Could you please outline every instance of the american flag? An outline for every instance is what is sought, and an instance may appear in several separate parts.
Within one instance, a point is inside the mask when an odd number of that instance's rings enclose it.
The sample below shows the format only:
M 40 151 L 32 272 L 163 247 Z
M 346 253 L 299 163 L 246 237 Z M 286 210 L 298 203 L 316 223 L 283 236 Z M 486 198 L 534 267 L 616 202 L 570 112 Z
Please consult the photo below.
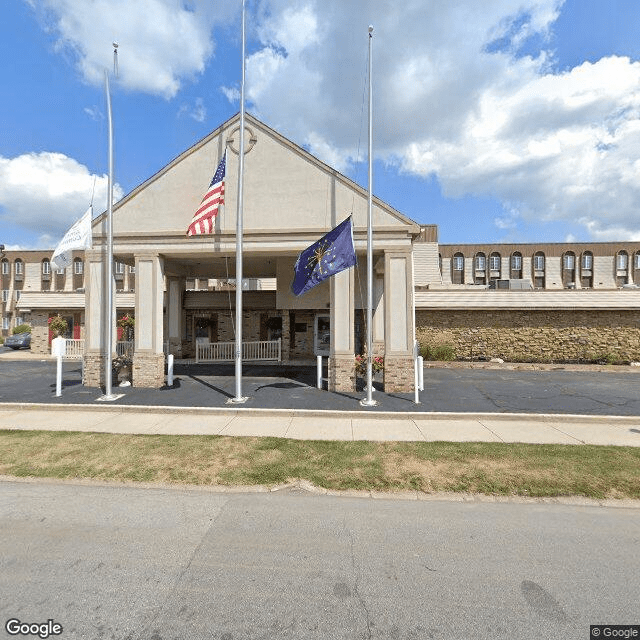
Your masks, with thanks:
M 226 151 L 218 166 L 208 189 L 202 200 L 198 209 L 195 213 L 187 231 L 188 236 L 205 234 L 209 234 L 213 232 L 215 218 L 218 212 L 220 205 L 224 203 L 224 182 L 226 166 Z

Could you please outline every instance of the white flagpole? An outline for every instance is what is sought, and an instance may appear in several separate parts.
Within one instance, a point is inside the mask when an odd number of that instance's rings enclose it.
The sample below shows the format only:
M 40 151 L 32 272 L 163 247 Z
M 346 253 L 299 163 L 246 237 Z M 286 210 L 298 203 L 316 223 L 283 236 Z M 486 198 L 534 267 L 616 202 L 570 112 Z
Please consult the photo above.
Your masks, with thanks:
M 368 215 L 367 238 L 367 333 L 366 341 L 367 351 L 367 397 L 360 402 L 362 406 L 374 406 L 378 404 L 372 397 L 372 357 L 372 329 L 373 281 L 372 228 L 372 215 L 373 151 L 373 103 L 372 80 L 372 50 L 373 26 L 369 26 L 369 67 L 368 71 L 369 79 L 369 128 L 368 159 L 369 163 L 368 172 Z
M 112 352 L 113 330 L 113 238 L 112 215 L 114 162 L 113 143 L 113 129 L 111 101 L 108 73 L 105 69 L 105 88 L 107 104 L 108 128 L 108 164 L 107 215 L 107 242 L 106 275 L 106 298 L 107 302 L 104 321 L 105 325 L 105 348 L 106 352 L 105 365 L 105 393 L 99 400 L 108 401 L 114 400 L 122 396 L 112 394 Z M 114 67 L 117 57 L 117 43 L 114 42 Z
M 243 217 L 243 193 L 244 171 L 245 89 L 245 0 L 242 0 L 242 68 L 241 77 L 239 155 L 236 240 L 236 312 L 235 381 L 236 395 L 230 402 L 237 403 L 243 403 L 248 399 L 242 396 L 242 287 L 243 272 L 242 251 Z

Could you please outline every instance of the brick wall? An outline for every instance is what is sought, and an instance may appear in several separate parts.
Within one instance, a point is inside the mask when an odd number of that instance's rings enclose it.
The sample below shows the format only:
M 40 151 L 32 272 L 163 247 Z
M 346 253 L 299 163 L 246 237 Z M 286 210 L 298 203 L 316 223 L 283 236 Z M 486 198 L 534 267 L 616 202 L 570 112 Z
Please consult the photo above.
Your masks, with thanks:
M 417 338 L 422 346 L 448 344 L 454 347 L 457 358 L 499 357 L 507 361 L 522 362 L 540 362 L 593 360 L 611 353 L 620 361 L 640 361 L 640 311 L 431 311 L 419 310 L 416 314 Z
M 414 365 L 414 359 L 410 357 L 385 356 L 384 361 L 384 390 L 386 393 L 403 392 L 408 392 L 413 390 L 415 382 Z
M 328 390 L 335 392 L 355 392 L 356 385 L 355 356 L 337 356 L 328 358 Z

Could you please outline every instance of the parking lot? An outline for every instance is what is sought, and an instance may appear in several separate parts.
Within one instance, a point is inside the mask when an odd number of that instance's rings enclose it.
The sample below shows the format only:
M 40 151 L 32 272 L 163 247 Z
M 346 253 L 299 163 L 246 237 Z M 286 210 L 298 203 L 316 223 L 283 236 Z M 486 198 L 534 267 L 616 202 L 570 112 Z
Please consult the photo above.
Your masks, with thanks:
M 388 394 L 381 391 L 381 381 L 376 381 L 374 397 L 379 403 L 374 410 L 396 412 L 540 413 L 640 416 L 640 369 L 629 367 L 611 367 L 598 370 L 556 367 L 540 369 L 515 369 L 507 367 L 474 368 L 459 366 L 424 367 L 424 391 L 420 392 L 420 404 L 414 404 L 414 393 Z M 243 394 L 249 398 L 244 407 L 253 408 L 309 409 L 349 411 L 366 410 L 358 403 L 364 396 L 361 379 L 356 393 L 335 393 L 316 389 L 316 368 L 281 365 L 247 365 L 243 368 Z M 70 360 L 64 363 L 62 397 L 55 397 L 56 361 L 26 357 L 20 352 L 21 359 L 16 361 L 6 348 L 0 347 L 0 402 L 92 404 L 102 395 L 101 389 L 84 387 L 81 382 L 81 364 Z M 114 404 L 160 406 L 224 407 L 235 394 L 234 364 L 217 365 L 176 365 L 174 385 L 157 390 L 114 386 L 114 393 L 125 394 Z

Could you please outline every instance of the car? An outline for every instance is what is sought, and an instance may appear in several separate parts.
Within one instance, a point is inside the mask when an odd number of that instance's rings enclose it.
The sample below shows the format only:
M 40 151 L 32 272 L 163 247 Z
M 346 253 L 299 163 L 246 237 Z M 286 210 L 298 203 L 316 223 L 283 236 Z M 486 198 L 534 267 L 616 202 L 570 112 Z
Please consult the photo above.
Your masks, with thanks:
M 31 333 L 18 333 L 10 336 L 6 338 L 4 342 L 4 346 L 8 347 L 15 350 L 22 348 L 30 348 L 31 342 Z

